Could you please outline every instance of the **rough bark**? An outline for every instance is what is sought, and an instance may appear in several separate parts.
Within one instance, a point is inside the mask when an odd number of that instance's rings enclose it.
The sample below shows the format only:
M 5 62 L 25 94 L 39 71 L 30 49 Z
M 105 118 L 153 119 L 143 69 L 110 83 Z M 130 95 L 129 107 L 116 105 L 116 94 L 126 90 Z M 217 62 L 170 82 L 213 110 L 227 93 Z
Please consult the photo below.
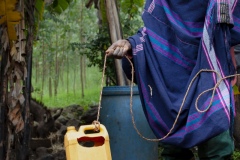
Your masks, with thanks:
M 22 9 L 22 14 L 24 14 L 24 9 L 26 9 L 26 22 L 28 27 L 27 31 L 27 35 L 25 49 L 25 59 L 27 67 L 27 71 L 26 75 L 23 75 L 23 82 L 25 87 L 23 89 L 25 100 L 24 107 L 23 105 L 22 115 L 24 123 L 24 127 L 22 131 L 20 133 L 16 134 L 16 139 L 15 143 L 17 143 L 16 147 L 17 146 L 19 146 L 16 150 L 16 158 L 20 160 L 25 160 L 29 159 L 29 155 L 30 155 L 29 151 L 29 147 L 30 137 L 31 136 L 30 131 L 30 107 L 31 91 L 32 87 L 31 83 L 32 69 L 32 55 L 33 51 L 34 31 L 34 8 L 35 0 L 30 0 L 25 3 L 23 2 L 25 1 L 21 1 Z M 25 25 L 24 24 L 25 20 L 24 16 L 21 23 L 22 25 L 21 30 L 25 29 Z

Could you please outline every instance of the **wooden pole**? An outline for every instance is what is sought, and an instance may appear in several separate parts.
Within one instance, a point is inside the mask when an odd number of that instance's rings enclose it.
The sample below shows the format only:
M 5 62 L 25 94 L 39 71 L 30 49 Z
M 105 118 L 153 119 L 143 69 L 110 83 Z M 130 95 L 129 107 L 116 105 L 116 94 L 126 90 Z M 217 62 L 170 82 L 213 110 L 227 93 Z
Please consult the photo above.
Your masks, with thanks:
M 107 16 L 109 27 L 111 39 L 112 43 L 116 42 L 117 40 L 122 39 L 121 29 L 119 19 L 118 13 L 115 0 L 106 0 L 106 6 Z M 122 69 L 122 61 L 119 59 L 115 59 L 115 64 L 117 76 L 117 82 L 119 86 L 123 86 L 126 85 L 126 78 L 124 73 Z

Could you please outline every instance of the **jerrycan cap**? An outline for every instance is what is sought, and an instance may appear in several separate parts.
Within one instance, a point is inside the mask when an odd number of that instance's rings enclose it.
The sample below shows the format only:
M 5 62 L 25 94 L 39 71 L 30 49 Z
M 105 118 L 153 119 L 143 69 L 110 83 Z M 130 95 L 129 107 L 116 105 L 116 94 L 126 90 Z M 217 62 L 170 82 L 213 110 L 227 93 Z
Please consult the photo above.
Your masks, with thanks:
M 67 132 L 76 131 L 75 126 L 70 126 L 68 127 L 67 128 Z

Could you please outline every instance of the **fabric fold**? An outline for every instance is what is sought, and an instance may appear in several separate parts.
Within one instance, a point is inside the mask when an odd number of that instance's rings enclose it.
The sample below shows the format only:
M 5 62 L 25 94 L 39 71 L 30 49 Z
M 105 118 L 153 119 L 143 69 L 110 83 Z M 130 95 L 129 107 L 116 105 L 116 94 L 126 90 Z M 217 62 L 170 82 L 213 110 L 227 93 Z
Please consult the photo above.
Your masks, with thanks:
M 238 0 L 208 0 L 210 2 L 188 1 L 186 5 L 184 0 L 147 0 L 142 17 L 144 22 L 144 27 L 139 30 L 137 34 L 128 38 L 132 46 L 133 58 L 136 78 L 144 111 L 150 126 L 157 137 L 161 138 L 168 134 L 172 128 L 171 134 L 160 142 L 186 148 L 190 148 L 219 134 L 229 129 L 233 123 L 234 109 L 234 102 L 231 85 L 231 78 L 221 79 L 236 72 L 235 71 L 230 55 L 232 32 L 233 25 L 239 25 L 233 20 L 239 20 L 240 13 L 235 11 L 236 8 L 240 9 Z M 185 9 L 193 10 L 191 15 L 185 13 Z M 211 89 L 221 80 L 220 84 L 215 90 Z M 199 110 L 203 110 L 208 109 L 204 112 L 199 112 L 196 108 L 196 103 Z M 123 70 L 129 75 L 130 69 Z M 179 10 L 184 14 L 178 15 Z M 200 73 L 199 70 L 207 70 Z M 173 2 L 178 5 L 172 6 Z M 208 110 L 209 103 L 211 105 Z M 198 76 L 194 79 L 197 74 Z

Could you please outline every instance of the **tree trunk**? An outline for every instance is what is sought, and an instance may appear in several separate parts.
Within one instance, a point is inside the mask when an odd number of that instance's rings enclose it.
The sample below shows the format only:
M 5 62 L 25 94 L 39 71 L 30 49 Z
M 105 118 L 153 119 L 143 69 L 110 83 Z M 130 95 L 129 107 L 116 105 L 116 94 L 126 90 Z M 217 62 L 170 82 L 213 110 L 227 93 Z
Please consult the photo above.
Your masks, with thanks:
M 78 74 L 77 69 L 78 71 L 78 66 L 79 60 L 75 58 L 76 59 L 73 58 L 72 61 L 69 62 L 74 65 L 72 65 L 73 67 L 73 78 L 71 75 L 70 78 L 71 82 L 73 86 L 72 85 L 73 89 L 74 96 L 76 96 L 76 78 L 77 76 L 76 75 Z M 79 56 L 76 54 L 76 50 L 73 55 L 73 57 L 75 57 Z
M 67 85 L 67 96 L 69 93 L 69 58 L 67 53 L 66 57 L 67 69 L 67 83 L 66 81 Z
M 83 76 L 84 84 L 84 88 L 87 88 L 87 84 L 86 75 L 86 57 L 87 56 L 83 55 L 83 60 L 84 58 L 83 63 Z
M 38 78 L 39 72 L 38 74 L 39 65 L 37 59 L 35 57 L 35 84 L 39 83 L 38 82 Z
M 76 68 L 72 69 L 74 70 L 73 81 L 73 88 L 74 96 L 76 96 L 76 83 L 75 85 L 76 81 L 76 76 L 77 72 L 76 74 Z
M 112 43 L 116 42 L 117 40 L 122 39 L 121 28 L 119 20 L 118 12 L 115 0 L 106 0 L 107 20 L 108 19 L 110 34 Z M 115 65 L 117 77 L 117 84 L 121 86 L 122 86 L 126 85 L 127 81 L 127 80 L 121 66 L 122 61 L 118 59 L 115 59 Z
M 84 62 L 84 57 L 82 56 L 80 56 L 80 73 L 81 87 L 81 97 L 84 98 L 84 74 L 83 76 L 84 70 L 84 64 L 83 60 Z
M 50 75 L 50 74 L 49 72 L 48 84 L 49 88 L 48 86 L 49 97 L 52 97 L 52 79 Z
M 6 31 L 4 37 L 1 32 L 7 29 L 1 30 L 4 25 L 0 25 L 0 52 L 1 56 L 0 63 L 1 61 L 0 75 L 0 121 L 0 159 L 4 160 L 13 159 L 25 160 L 29 159 L 29 151 L 30 129 L 30 122 L 29 115 L 30 117 L 29 105 L 31 90 L 32 56 L 33 42 L 34 30 L 33 32 L 34 24 L 34 17 L 33 19 L 35 0 L 27 0 L 25 4 L 23 0 L 18 0 L 16 6 L 17 10 L 19 11 L 22 17 L 21 21 L 17 22 L 15 26 L 16 32 L 10 35 Z M 25 29 L 25 19 L 28 24 L 28 30 Z M 4 42 L 4 50 L 2 47 L 2 39 Z M 25 15 L 24 9 L 26 8 L 27 12 Z M 17 111 L 20 114 L 13 114 Z M 25 34 L 27 34 L 27 38 L 25 38 Z
M 3 43 L 0 38 L 0 57 L 1 55 L 0 64 L 0 159 L 5 160 L 7 155 L 6 155 L 8 143 L 6 138 L 7 136 L 7 124 L 8 126 L 6 119 L 7 119 L 6 115 L 7 111 L 6 103 L 6 99 L 5 94 L 6 96 L 6 90 L 7 76 L 4 74 L 7 62 L 8 51 L 5 51 L 3 48 Z M 0 26 L 0 37 L 2 37 L 4 28 Z
M 25 87 L 23 89 L 25 100 L 25 101 L 22 112 L 22 116 L 24 123 L 24 127 L 20 134 L 17 134 L 17 137 L 15 141 L 19 146 L 17 149 L 16 153 L 17 159 L 21 160 L 25 160 L 29 159 L 29 149 L 30 135 L 31 137 L 30 130 L 30 103 L 32 86 L 31 82 L 32 70 L 32 57 L 33 47 L 34 33 L 34 29 L 35 23 L 33 18 L 32 17 L 34 14 L 34 10 L 35 0 L 28 0 L 25 4 L 25 0 L 20 0 L 20 5 L 22 13 L 22 20 L 19 26 L 19 28 L 18 32 L 20 32 L 19 36 L 19 40 L 24 44 L 19 45 L 25 48 L 24 49 L 22 48 L 20 47 L 20 55 L 25 54 L 26 67 L 27 72 L 26 78 L 24 75 L 23 78 L 23 82 Z M 27 37 L 26 46 L 24 43 L 25 39 L 24 34 L 25 26 L 25 22 L 24 11 L 25 7 L 28 12 L 26 13 L 26 17 L 28 25 L 27 33 Z M 22 68 L 24 68 L 25 67 L 22 63 Z M 26 51 L 22 53 L 22 50 Z
M 56 45 L 55 60 L 55 70 L 54 85 L 54 95 L 56 98 L 58 91 L 58 84 L 59 74 L 58 69 L 59 65 L 58 58 L 58 48 L 57 50 L 58 46 L 58 35 L 56 32 Z
M 80 55 L 80 73 L 81 89 L 81 97 L 84 98 L 84 79 L 83 75 L 84 71 L 84 59 L 83 55 Z M 81 18 L 80 27 L 80 43 L 83 43 L 83 33 L 82 35 L 83 31 L 83 21 L 82 23 L 83 17 L 83 11 L 82 7 L 84 6 L 83 3 L 84 3 L 82 0 L 82 5 L 80 7 L 80 12 L 81 10 L 80 15 L 80 20 Z
M 64 58 L 66 53 L 65 52 L 65 38 L 63 38 L 62 45 L 63 49 L 62 47 L 62 51 L 61 66 L 61 70 L 60 68 L 61 75 L 60 73 L 61 77 L 61 82 L 62 86 L 66 87 L 65 86 L 64 81 L 64 74 L 65 66 L 64 68 L 65 64 L 65 58 Z
M 42 82 L 41 91 L 41 95 L 40 99 L 42 102 L 43 98 L 44 90 L 45 76 L 46 75 L 45 72 L 45 65 L 42 65 L 42 80 L 41 78 Z M 45 50 L 44 47 L 45 49 L 45 44 L 43 39 L 42 41 L 42 64 L 45 64 L 45 52 L 44 54 Z

